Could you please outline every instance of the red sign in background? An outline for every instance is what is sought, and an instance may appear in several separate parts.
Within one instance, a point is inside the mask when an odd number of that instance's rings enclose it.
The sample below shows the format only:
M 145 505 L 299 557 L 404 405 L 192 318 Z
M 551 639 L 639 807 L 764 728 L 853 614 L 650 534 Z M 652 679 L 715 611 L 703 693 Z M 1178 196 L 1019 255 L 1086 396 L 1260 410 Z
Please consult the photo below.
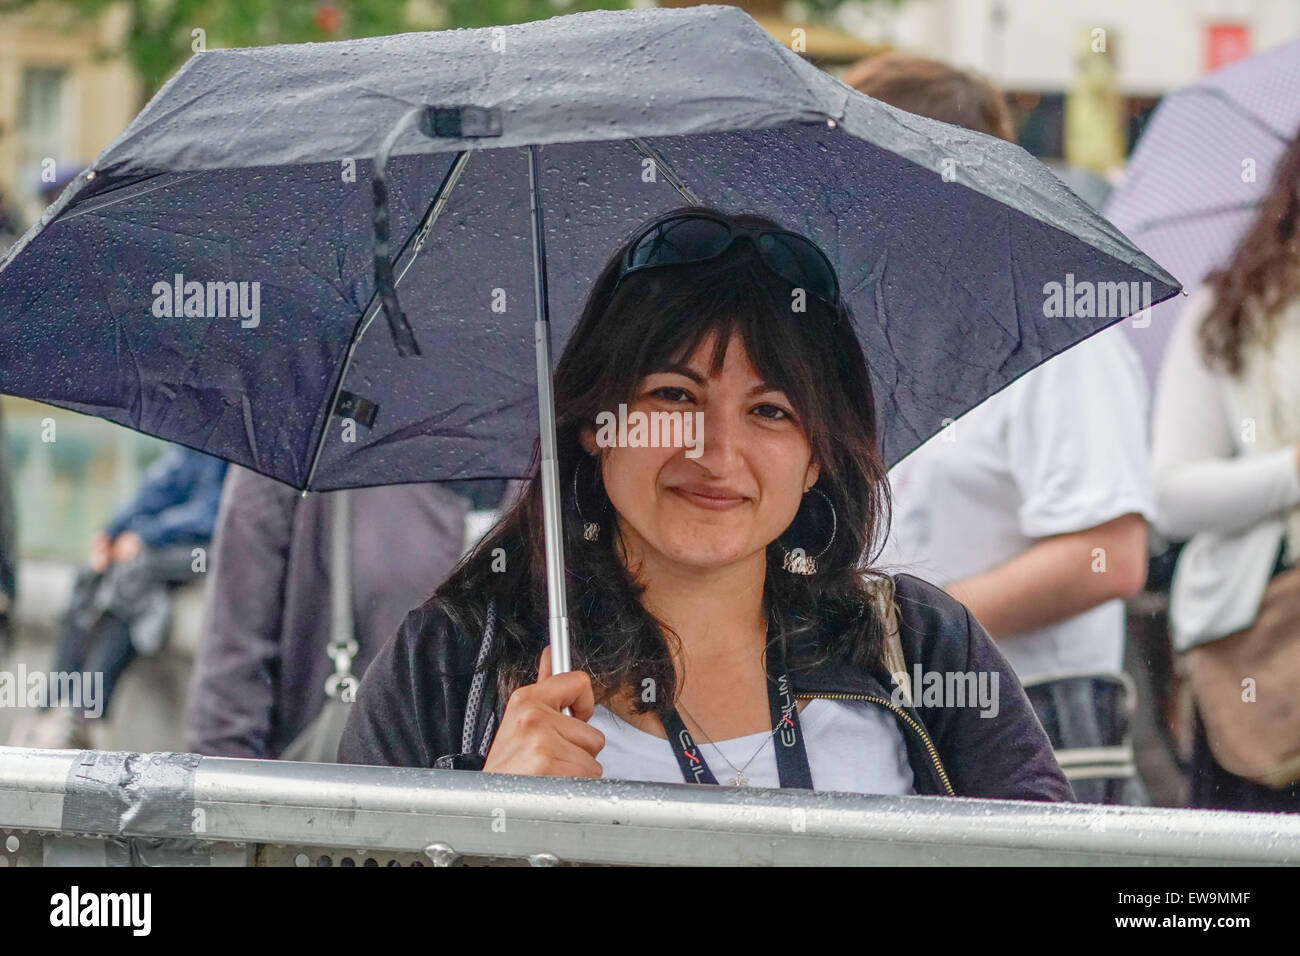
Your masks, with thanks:
M 1250 51 L 1250 33 L 1247 25 L 1239 23 L 1210 23 L 1205 27 L 1204 58 L 1204 70 L 1208 72 L 1230 64 L 1249 55 Z

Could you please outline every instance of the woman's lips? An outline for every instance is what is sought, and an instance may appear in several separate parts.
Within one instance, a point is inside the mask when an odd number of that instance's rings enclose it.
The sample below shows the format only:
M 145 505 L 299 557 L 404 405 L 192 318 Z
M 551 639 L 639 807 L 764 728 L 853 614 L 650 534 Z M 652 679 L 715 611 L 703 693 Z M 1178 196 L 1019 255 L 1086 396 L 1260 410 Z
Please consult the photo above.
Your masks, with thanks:
M 670 490 L 695 506 L 710 510 L 720 511 L 727 510 L 737 507 L 744 503 L 747 499 L 743 496 L 729 490 L 717 489 L 695 488 L 683 486 L 673 486 Z

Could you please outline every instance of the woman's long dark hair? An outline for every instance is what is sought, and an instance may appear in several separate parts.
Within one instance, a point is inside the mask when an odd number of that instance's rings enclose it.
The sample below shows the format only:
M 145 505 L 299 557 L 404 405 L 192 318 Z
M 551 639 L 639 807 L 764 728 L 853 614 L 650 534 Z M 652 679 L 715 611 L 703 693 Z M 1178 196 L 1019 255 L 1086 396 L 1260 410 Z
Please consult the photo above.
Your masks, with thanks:
M 1241 238 L 1228 265 L 1207 275 L 1206 282 L 1215 292 L 1215 303 L 1199 328 L 1200 343 L 1208 365 L 1222 367 L 1236 377 L 1243 371 L 1242 347 L 1251 338 L 1268 338 L 1281 308 L 1300 292 L 1300 135 L 1299 131 L 1277 162 L 1270 187 L 1249 229 Z
M 647 702 L 636 693 L 634 707 L 662 715 L 678 691 L 668 642 L 678 640 L 639 600 L 642 590 L 616 552 L 615 514 L 599 478 L 599 463 L 583 450 L 578 439 L 584 426 L 595 428 L 596 414 L 633 401 L 642 378 L 664 365 L 687 357 L 714 332 L 713 374 L 719 370 L 732 333 L 739 335 L 758 374 L 789 398 L 821 470 L 815 488 L 830 498 L 836 513 L 836 533 L 813 576 L 794 575 L 781 567 L 787 546 L 816 556 L 831 538 L 831 515 L 821 495 L 807 493 L 791 526 L 769 546 L 764 600 L 773 639 L 784 642 L 790 665 L 795 668 L 843 654 L 860 667 L 878 662 L 882 631 L 869 603 L 861 563 L 875 557 L 888 524 L 888 486 L 878 446 L 876 414 L 867 366 L 845 304 L 836 312 L 808 294 L 804 312 L 791 311 L 792 288 L 763 265 L 751 243 L 740 240 L 724 255 L 707 262 L 641 270 L 615 285 L 626 242 L 601 271 L 555 371 L 554 383 L 572 663 L 590 674 L 599 699 L 628 686 L 640 691 L 648 677 L 658 692 Z M 472 641 L 478 642 L 488 598 L 495 597 L 498 623 L 494 651 L 486 663 L 503 701 L 517 687 L 536 679 L 538 658 L 548 639 L 542 500 L 536 449 L 529 488 L 435 593 L 434 601 Z M 816 655 L 792 653 L 794 641 L 805 633 L 815 636 Z M 733 223 L 781 229 L 762 216 L 736 215 Z M 584 539 L 583 518 L 602 524 L 597 541 Z

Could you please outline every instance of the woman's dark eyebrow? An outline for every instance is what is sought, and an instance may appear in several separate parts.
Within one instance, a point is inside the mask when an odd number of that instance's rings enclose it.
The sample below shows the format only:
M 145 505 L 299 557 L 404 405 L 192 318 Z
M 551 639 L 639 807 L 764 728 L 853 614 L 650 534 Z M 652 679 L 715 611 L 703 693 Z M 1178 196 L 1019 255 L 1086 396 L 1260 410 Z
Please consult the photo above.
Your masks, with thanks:
M 680 364 L 671 364 L 650 370 L 649 374 L 672 373 L 681 375 L 693 381 L 698 385 L 704 385 L 706 381 L 705 377 L 691 367 Z
M 672 373 L 681 375 L 688 378 L 697 384 L 703 386 L 706 381 L 705 377 L 689 366 L 678 364 L 671 364 L 651 370 L 648 374 Z M 756 395 L 768 392 L 785 392 L 782 388 L 766 382 L 761 382 L 750 390 L 749 395 Z

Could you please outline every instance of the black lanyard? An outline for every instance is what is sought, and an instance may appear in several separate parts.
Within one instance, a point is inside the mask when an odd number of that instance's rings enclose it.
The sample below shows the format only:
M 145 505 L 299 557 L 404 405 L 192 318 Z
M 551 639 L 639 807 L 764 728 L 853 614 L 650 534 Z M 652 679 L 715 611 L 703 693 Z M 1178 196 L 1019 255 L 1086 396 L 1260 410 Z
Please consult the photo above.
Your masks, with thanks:
M 777 647 L 769 644 L 767 661 L 769 710 L 774 731 L 772 738 L 775 748 L 779 781 L 782 788 L 813 789 L 810 769 L 798 717 L 798 710 L 789 680 Z M 716 780 L 674 706 L 670 707 L 664 722 L 670 745 L 686 782 L 718 785 Z

